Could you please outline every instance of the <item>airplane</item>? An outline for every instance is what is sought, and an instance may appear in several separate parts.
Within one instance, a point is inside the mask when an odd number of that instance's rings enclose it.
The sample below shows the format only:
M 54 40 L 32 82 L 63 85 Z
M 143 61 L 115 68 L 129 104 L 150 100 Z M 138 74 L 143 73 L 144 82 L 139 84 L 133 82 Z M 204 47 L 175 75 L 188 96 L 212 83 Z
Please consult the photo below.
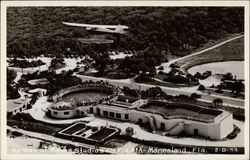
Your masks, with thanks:
M 62 22 L 63 24 L 71 26 L 83 27 L 86 28 L 87 31 L 91 31 L 104 33 L 117 34 L 127 34 L 129 30 L 129 27 L 124 25 L 100 25 L 86 24 L 74 23 L 66 22 Z

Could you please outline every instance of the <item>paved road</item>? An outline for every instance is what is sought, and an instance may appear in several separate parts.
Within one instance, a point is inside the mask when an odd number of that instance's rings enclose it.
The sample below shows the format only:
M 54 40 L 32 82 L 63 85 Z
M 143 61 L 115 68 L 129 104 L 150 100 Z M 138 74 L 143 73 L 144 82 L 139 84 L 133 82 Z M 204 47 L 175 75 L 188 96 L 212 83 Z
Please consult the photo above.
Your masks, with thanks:
M 195 92 L 202 95 L 201 100 L 209 102 L 211 102 L 216 98 L 220 98 L 222 99 L 224 104 L 229 105 L 235 107 L 239 107 L 244 108 L 244 100 L 233 98 L 215 95 L 211 94 L 212 95 L 207 95 L 203 93 L 201 93 L 190 87 L 188 88 L 173 88 L 161 86 L 159 86 L 162 90 L 168 94 L 175 95 L 183 94 L 186 95 L 190 96 L 191 94 Z M 79 75 L 75 75 L 80 78 L 84 81 L 89 80 L 95 81 L 99 81 L 101 80 L 106 81 L 115 86 L 117 86 L 121 87 L 126 86 L 135 89 L 139 89 L 139 84 L 132 81 L 134 80 L 130 79 L 125 79 L 119 80 L 100 78 L 87 76 Z M 155 85 L 144 84 L 140 84 L 141 88 L 141 90 L 145 90 L 152 87 L 155 87 Z
M 214 49 L 223 45 L 234 40 L 245 36 L 243 35 L 239 35 L 241 36 L 234 37 L 232 38 L 217 44 L 203 50 L 196 52 L 193 53 L 179 58 L 171 60 L 170 61 L 166 63 L 163 63 L 160 65 L 164 67 L 164 72 L 168 72 L 172 69 L 169 66 L 173 63 L 177 62 L 186 58 L 191 57 L 195 55 L 198 55 L 208 51 Z

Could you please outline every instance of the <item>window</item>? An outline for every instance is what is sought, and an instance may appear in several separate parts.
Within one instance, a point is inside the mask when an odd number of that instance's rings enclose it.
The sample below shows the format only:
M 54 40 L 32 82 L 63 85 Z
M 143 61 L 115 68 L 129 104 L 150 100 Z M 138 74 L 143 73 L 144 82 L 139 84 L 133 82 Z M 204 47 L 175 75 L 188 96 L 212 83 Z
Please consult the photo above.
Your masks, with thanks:
M 22 108 L 20 108 L 20 113 L 22 110 Z
M 64 112 L 64 115 L 69 115 L 69 112 Z
M 106 116 L 108 116 L 108 112 L 107 111 L 103 111 L 103 115 Z
M 53 113 L 56 115 L 59 113 L 55 112 Z
M 109 112 L 109 116 L 111 117 L 114 117 L 114 112 Z
M 116 118 L 122 119 L 121 118 L 121 114 L 120 113 L 116 113 Z
M 129 119 L 129 115 L 127 114 L 125 114 L 125 119 Z

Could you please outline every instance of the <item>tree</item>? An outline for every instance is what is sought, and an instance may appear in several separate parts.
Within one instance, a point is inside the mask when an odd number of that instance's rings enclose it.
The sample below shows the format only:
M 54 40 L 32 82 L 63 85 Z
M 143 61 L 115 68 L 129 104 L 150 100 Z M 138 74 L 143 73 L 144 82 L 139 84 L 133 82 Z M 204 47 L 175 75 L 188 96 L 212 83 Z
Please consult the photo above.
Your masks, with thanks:
M 240 93 L 243 89 L 244 91 L 244 85 L 241 81 L 237 81 L 235 82 L 234 82 L 231 89 L 232 89 L 232 93 L 235 93 L 236 96 L 240 95 Z
M 229 72 L 223 75 L 223 80 L 232 80 L 233 78 L 233 77 L 232 73 Z
M 201 77 L 201 73 L 200 72 L 196 72 L 194 76 L 194 78 L 200 79 Z
M 205 90 L 205 86 L 203 85 L 199 85 L 198 90 L 201 91 Z
M 7 99 L 15 99 L 20 97 L 20 95 L 19 94 L 16 86 L 14 80 L 15 79 L 17 75 L 15 71 L 7 69 Z
M 216 107 L 221 106 L 223 102 L 223 100 L 219 98 L 217 98 L 213 100 L 213 105 Z
M 14 82 L 15 77 L 16 79 L 17 73 L 13 70 L 11 70 L 7 69 L 7 83 L 9 84 L 13 84 Z
M 199 95 L 196 93 L 192 93 L 190 97 L 191 99 L 196 100 L 198 99 L 196 98 L 201 98 L 201 95 Z

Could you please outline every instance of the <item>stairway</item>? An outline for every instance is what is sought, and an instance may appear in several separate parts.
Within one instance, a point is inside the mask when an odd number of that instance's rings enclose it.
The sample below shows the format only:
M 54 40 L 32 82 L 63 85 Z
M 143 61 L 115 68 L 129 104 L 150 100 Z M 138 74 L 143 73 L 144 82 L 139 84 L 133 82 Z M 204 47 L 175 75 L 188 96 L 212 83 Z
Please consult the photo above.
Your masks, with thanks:
M 182 122 L 180 122 L 178 123 L 172 127 L 169 131 L 170 135 L 176 135 L 180 134 L 181 130 L 182 132 L 184 128 L 184 123 Z
M 150 126 L 154 132 L 157 128 L 157 125 L 154 117 L 152 116 L 147 117 L 149 118 Z

